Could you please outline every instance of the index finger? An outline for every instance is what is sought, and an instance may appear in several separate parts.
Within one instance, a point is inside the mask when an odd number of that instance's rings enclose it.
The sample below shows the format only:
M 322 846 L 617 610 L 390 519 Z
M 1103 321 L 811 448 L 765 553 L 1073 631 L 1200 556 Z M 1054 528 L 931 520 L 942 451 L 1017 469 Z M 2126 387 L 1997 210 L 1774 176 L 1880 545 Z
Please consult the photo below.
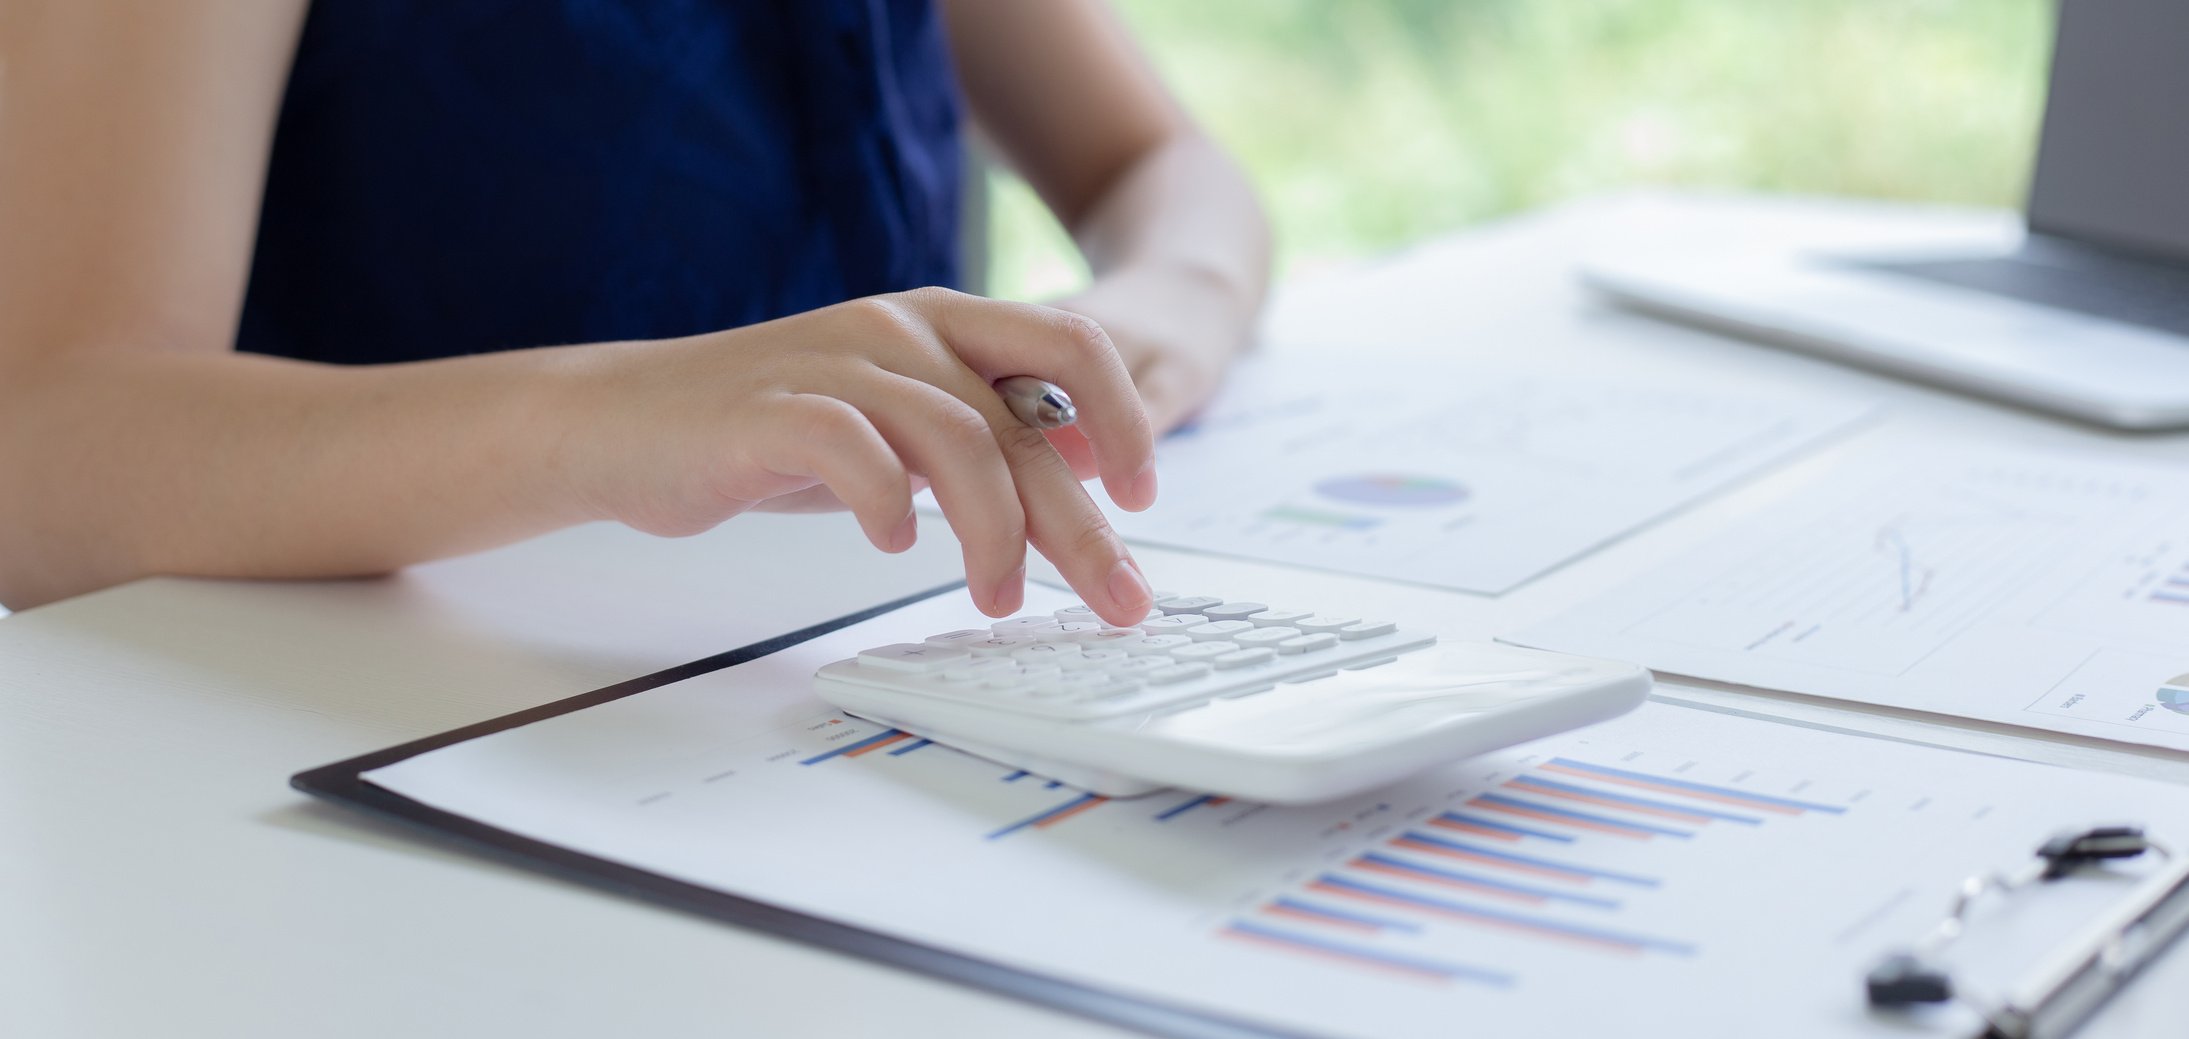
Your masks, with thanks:
M 1080 412 L 1077 427 L 1090 443 L 1104 487 L 1113 501 L 1131 512 L 1151 506 L 1156 496 L 1153 434 L 1143 403 L 1122 360 L 1098 323 L 1079 314 L 1031 304 L 989 300 L 957 293 L 937 292 L 922 301 L 933 327 L 966 366 L 990 381 L 1012 375 L 1031 375 L 1059 384 L 1070 396 Z

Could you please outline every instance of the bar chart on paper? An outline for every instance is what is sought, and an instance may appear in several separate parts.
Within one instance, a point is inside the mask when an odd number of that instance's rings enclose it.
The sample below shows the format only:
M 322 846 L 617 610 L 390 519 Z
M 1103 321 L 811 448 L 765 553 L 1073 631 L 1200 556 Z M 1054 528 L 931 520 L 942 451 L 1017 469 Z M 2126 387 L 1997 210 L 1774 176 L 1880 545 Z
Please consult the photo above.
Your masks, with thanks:
M 946 628 L 960 604 L 928 602 L 756 661 L 430 752 L 368 774 L 369 782 L 447 811 L 652 873 L 1027 971 L 1282 1029 L 1340 1036 L 1447 1036 L 1455 1019 L 1487 1034 L 1614 1033 L 1638 1014 L 1700 1037 L 1753 1035 L 1757 1006 L 1798 1025 L 1785 1035 L 1865 1035 L 1854 979 L 1874 954 L 1928 924 L 1964 874 L 2027 854 L 2029 843 L 2061 825 L 2129 813 L 2156 826 L 2189 826 L 2189 812 L 2168 789 L 2099 775 L 2060 785 L 2051 769 L 1652 704 L 1609 723 L 1443 768 L 1381 791 L 1320 806 L 1273 807 L 1174 790 L 1131 799 L 1101 799 L 873 722 L 830 712 L 797 684 L 817 667 L 901 631 Z M 1694 1000 L 1695 992 L 1735 992 L 1739 998 Z
M 1366 371 L 1420 368 L 1419 362 L 1357 363 L 1333 370 L 1292 359 L 1242 367 L 1226 397 L 1197 422 L 1159 445 L 1165 492 L 1156 509 L 1112 518 L 1128 539 L 1491 593 L 1501 592 L 1705 494 L 1784 458 L 1861 417 L 1862 407 L 1781 390 L 1751 391 L 1653 385 L 1599 376 L 1471 370 L 1465 379 L 1401 382 L 1363 377 Z
M 1525 645 L 1636 660 L 1661 671 L 1816 695 L 1827 695 L 2189 749 L 2189 717 L 2172 709 L 2174 680 L 2189 664 L 2189 470 L 2053 452 L 1988 451 L 1876 465 L 1877 477 L 1838 471 L 1698 553 L 1512 639 Z

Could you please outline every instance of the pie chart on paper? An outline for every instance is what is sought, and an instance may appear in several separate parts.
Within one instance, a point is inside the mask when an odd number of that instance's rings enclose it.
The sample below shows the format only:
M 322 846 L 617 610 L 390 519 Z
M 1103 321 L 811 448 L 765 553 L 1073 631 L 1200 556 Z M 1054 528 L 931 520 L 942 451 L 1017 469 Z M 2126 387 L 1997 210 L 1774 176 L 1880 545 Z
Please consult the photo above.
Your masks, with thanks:
M 2189 674 L 2182 674 L 2171 679 L 2157 691 L 2157 698 L 2161 706 L 2176 713 L 2189 714 Z
M 1465 501 L 1471 496 L 1468 487 L 1453 481 L 1435 477 L 1398 474 L 1355 474 L 1327 478 L 1314 484 L 1314 491 L 1325 498 L 1350 504 L 1385 507 L 1429 507 L 1454 505 Z

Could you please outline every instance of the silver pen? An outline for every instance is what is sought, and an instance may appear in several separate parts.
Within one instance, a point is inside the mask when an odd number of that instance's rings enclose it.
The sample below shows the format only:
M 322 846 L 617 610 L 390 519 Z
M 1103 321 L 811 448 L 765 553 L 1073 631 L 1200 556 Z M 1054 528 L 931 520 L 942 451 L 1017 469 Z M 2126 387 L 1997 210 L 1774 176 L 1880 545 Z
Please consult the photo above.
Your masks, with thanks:
M 1028 376 L 1012 376 L 996 381 L 993 386 L 1016 417 L 1028 425 L 1038 429 L 1055 429 L 1073 425 L 1076 421 L 1076 409 L 1067 393 L 1061 388 L 1044 380 Z

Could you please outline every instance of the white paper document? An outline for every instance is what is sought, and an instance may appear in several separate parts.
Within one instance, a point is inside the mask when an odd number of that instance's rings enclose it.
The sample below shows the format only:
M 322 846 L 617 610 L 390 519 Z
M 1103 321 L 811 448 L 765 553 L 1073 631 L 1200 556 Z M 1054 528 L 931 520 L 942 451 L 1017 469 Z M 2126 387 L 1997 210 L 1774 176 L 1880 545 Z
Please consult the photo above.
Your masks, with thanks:
M 1520 644 L 1628 660 L 1669 673 L 2189 750 L 2189 468 L 2133 464 L 2094 454 L 1984 449 L 1939 452 L 1895 461 L 1850 460 L 1780 505 L 1754 514 L 1711 546 L 1511 638 Z
M 1388 359 L 1355 355 L 1338 363 L 1295 356 L 1267 357 L 1239 367 L 1221 398 L 1194 425 L 1160 443 L 1161 500 L 1146 513 L 1114 515 L 1113 525 L 1130 540 L 1490 594 L 1501 593 L 1790 455 L 1862 417 L 1864 406 L 1778 387 L 1744 389 L 1614 375 L 1432 366 L 1415 357 Z
M 1277 808 L 1171 792 L 1122 801 L 1094 797 L 831 711 L 807 691 L 814 668 L 865 647 L 957 625 L 965 607 L 948 595 L 746 664 L 421 755 L 367 774 L 368 781 L 437 808 L 618 863 L 1037 973 L 1299 1032 L 1347 1036 L 1617 1035 L 1646 1021 L 1652 1033 L 1691 1036 L 1856 1036 L 1880 1029 L 1862 1005 L 1861 976 L 1876 956 L 1928 929 L 1965 875 L 2019 864 L 2056 828 L 2125 819 L 2189 834 L 2189 801 L 2176 788 L 1651 704 L 1615 722 L 1462 763 L 1370 795 L 1321 806 Z M 2030 955 L 2051 947 L 2120 887 L 2059 884 L 2054 909 Z M 1966 1033 L 1968 1021 L 1945 1014 L 1914 1019 L 1916 1034 Z M 1068 599 L 1035 587 L 1029 607 Z

